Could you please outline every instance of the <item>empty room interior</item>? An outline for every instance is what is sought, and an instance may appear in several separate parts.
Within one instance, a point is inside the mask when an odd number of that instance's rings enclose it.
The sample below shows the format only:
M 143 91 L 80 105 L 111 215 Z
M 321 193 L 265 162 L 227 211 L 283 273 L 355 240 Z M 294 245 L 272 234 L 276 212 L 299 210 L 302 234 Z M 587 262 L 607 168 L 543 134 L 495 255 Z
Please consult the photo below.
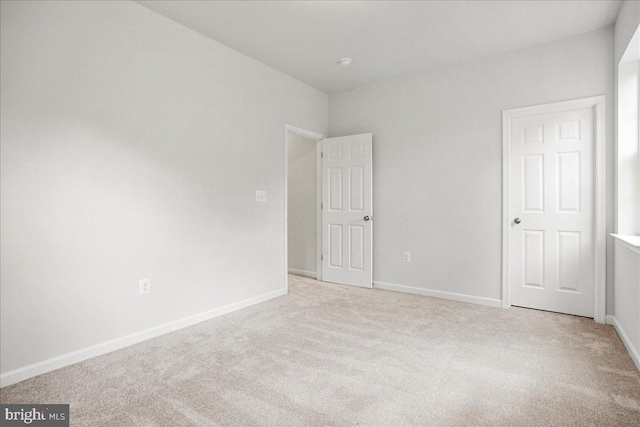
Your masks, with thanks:
M 640 0 L 466 1 L 1 1 L 0 6 L 0 425 L 143 426 L 587 426 L 640 426 Z

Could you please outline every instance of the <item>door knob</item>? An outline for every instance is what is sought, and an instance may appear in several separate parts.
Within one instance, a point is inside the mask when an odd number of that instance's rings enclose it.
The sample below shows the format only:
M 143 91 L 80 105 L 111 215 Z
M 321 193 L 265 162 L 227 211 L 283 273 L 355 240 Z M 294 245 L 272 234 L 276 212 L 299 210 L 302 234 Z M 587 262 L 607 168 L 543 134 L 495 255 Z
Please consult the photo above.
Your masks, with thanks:
M 516 224 L 520 224 L 521 223 L 521 219 L 520 218 L 516 218 L 512 221 Z
M 370 217 L 368 216 L 364 216 L 364 221 L 369 221 L 370 219 Z

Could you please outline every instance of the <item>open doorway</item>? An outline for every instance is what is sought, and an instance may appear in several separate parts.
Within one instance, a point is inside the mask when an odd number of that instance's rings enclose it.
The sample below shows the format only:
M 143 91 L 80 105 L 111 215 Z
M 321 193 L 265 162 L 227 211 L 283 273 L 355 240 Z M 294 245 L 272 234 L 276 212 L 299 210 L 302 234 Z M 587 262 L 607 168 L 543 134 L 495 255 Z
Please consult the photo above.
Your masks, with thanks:
M 286 260 L 285 273 L 308 277 L 316 280 L 370 288 L 373 286 L 373 242 L 372 211 L 373 207 L 372 156 L 372 133 L 329 138 L 323 135 L 286 125 L 285 130 L 285 256 Z
M 321 227 L 321 199 L 322 195 L 321 170 L 321 141 L 326 136 L 290 126 L 286 126 L 285 139 L 286 161 L 286 200 L 285 209 L 286 223 L 287 273 L 321 280 L 321 254 L 322 250 Z

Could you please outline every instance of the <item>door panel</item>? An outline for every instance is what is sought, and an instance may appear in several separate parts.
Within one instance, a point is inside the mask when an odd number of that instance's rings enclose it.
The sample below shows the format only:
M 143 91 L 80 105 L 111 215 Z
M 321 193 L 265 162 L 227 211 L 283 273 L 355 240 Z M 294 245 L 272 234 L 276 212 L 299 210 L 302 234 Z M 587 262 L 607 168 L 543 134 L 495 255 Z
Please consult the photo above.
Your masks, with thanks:
M 328 177 L 329 181 L 328 188 L 329 193 L 328 202 L 328 210 L 336 212 L 342 212 L 342 168 L 334 167 L 329 169 Z
M 365 134 L 343 137 L 323 139 L 323 213 L 322 217 L 323 231 L 323 247 L 322 278 L 326 281 L 372 288 L 372 134 Z
M 349 210 L 352 212 L 364 212 L 364 204 L 363 206 L 364 198 L 363 175 L 363 167 L 359 166 L 354 167 L 349 167 Z
M 509 208 L 511 225 L 509 278 L 513 305 L 593 317 L 594 280 L 593 273 L 593 187 L 593 108 L 513 118 L 511 122 L 510 203 Z M 520 224 L 515 223 L 514 218 L 519 218 Z
M 524 281 L 523 286 L 544 289 L 544 230 L 524 230 L 524 252 L 523 256 L 524 270 Z
M 364 248 L 363 246 L 364 242 L 364 226 L 360 225 L 349 225 L 350 232 L 349 241 L 350 250 L 349 259 L 349 267 L 351 270 L 355 270 L 364 271 L 364 266 L 363 260 Z
M 329 224 L 329 244 L 328 248 L 329 256 L 329 267 L 338 268 L 342 268 L 342 248 L 343 244 L 342 233 L 342 224 Z
M 580 213 L 580 201 L 581 187 L 580 183 L 581 179 L 580 174 L 581 152 L 565 152 L 557 154 L 558 180 L 558 212 L 576 213 Z
M 580 292 L 581 284 L 580 276 L 581 262 L 581 253 L 580 249 L 581 243 L 581 232 L 575 232 L 559 231 L 557 234 L 557 243 L 558 249 L 557 253 L 558 277 L 558 290 Z
M 523 187 L 524 195 L 523 199 L 524 203 L 523 208 L 523 212 L 544 212 L 544 155 L 529 155 L 522 157 L 523 167 Z

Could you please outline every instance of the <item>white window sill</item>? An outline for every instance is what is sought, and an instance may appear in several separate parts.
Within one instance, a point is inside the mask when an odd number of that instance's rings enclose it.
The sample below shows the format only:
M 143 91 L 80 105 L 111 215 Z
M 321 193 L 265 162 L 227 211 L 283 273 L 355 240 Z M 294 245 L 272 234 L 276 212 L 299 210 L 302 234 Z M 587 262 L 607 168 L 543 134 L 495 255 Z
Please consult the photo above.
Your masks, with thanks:
M 612 234 L 610 235 L 616 239 L 626 247 L 639 254 L 640 254 L 640 236 L 636 235 L 628 235 Z

